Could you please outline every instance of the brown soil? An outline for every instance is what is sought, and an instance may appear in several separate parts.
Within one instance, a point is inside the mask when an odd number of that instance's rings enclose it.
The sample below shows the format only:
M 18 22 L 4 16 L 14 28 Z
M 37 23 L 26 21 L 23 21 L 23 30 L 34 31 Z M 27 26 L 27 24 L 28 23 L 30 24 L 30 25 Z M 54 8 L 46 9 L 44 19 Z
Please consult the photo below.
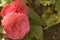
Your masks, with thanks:
M 44 31 L 44 40 L 60 40 L 60 23 L 56 25 L 55 25 L 48 29 Z

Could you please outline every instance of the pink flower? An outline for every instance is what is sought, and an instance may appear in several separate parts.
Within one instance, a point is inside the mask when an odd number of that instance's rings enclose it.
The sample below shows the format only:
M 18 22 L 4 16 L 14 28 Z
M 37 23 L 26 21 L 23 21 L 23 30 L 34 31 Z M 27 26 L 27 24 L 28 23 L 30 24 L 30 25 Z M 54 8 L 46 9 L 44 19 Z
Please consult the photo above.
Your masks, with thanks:
M 1 22 L 2 22 L 3 29 L 4 29 L 6 33 L 5 36 L 7 38 L 16 39 L 20 39 L 24 38 L 27 33 L 29 32 L 30 28 L 28 17 L 29 16 L 24 15 L 26 14 L 21 13 L 11 12 L 12 13 L 7 13 L 3 18 Z
M 1 16 L 3 17 L 8 13 L 14 11 L 18 13 L 22 13 L 27 15 L 28 13 L 28 8 L 26 4 L 22 1 L 21 0 L 19 1 L 14 1 L 9 4 L 8 4 L 3 8 L 1 12 Z

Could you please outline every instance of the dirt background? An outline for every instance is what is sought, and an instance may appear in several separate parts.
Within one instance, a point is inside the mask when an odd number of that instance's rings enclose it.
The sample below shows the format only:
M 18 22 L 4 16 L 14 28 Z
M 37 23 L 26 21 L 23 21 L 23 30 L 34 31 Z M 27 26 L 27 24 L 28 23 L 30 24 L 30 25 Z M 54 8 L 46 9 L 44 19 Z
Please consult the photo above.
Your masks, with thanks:
M 60 23 L 56 25 L 55 25 L 52 27 L 46 30 L 44 30 L 44 40 L 60 40 Z

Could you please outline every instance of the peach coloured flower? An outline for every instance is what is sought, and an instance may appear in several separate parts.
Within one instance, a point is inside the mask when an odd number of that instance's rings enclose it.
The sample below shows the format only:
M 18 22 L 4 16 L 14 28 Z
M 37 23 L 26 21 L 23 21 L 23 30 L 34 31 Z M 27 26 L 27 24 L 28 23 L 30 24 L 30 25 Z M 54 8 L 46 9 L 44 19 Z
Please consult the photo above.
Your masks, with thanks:
M 27 16 L 22 13 L 10 12 L 12 13 L 7 13 L 3 18 L 1 22 L 2 24 L 2 26 L 5 32 L 6 32 L 5 36 L 6 38 L 15 39 L 13 40 L 18 39 L 23 39 L 28 32 L 29 32 L 30 28 L 29 19 L 28 21 L 28 16 Z

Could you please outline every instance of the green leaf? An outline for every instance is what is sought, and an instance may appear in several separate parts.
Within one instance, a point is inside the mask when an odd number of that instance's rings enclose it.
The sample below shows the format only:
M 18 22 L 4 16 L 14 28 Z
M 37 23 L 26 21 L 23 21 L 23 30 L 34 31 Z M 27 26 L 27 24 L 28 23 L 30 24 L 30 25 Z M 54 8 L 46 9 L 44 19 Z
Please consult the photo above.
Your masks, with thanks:
M 0 35 L 0 40 L 3 38 L 3 34 L 1 32 Z
M 58 15 L 52 14 L 54 15 L 51 15 L 49 19 L 48 19 L 46 23 L 48 25 L 43 29 L 45 30 L 51 27 L 52 26 L 57 24 L 60 23 L 60 17 Z
M 43 40 L 43 32 L 42 27 L 40 22 L 40 18 L 31 8 L 29 14 L 30 22 L 30 26 L 31 26 L 29 34 L 22 40 L 32 40 L 36 39 L 39 40 Z
M 41 20 L 40 16 L 37 16 L 39 15 L 30 8 L 30 10 L 28 16 L 33 19 L 37 21 L 41 22 Z
M 0 40 L 2 40 L 3 36 L 3 32 L 2 34 L 3 30 L 3 29 L 1 25 L 0 26 Z
M 57 0 L 56 5 L 56 10 L 59 11 L 60 11 L 60 0 Z
M 3 29 L 1 25 L 0 26 L 0 33 L 2 33 Z
M 46 26 L 46 23 L 49 18 L 52 14 L 52 10 L 49 6 L 44 12 L 42 15 L 43 26 Z
M 1 40 L 12 40 L 8 38 L 3 38 L 5 37 L 1 38 Z
M 25 3 L 28 3 L 28 0 L 24 0 Z
M 12 2 L 14 0 L 1 0 L 0 2 L 0 6 L 3 7 L 8 3 Z

